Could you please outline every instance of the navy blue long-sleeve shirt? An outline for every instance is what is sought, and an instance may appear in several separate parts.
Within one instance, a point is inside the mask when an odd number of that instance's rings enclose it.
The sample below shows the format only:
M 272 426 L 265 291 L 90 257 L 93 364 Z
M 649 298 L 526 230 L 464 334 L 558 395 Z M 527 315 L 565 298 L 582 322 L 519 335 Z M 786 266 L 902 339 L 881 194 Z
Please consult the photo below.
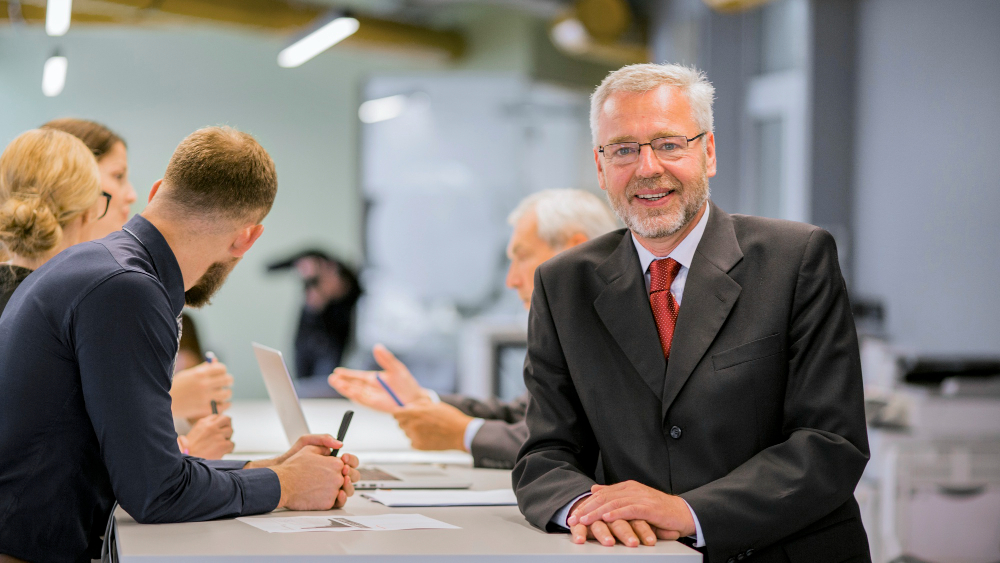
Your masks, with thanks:
M 243 462 L 208 462 L 179 453 L 171 413 L 171 373 L 178 346 L 178 317 L 184 305 L 184 286 L 180 268 L 166 240 L 150 222 L 138 215 L 119 232 L 100 240 L 70 247 L 27 277 L 12 297 L 0 318 L 0 553 L 32 561 L 85 561 L 99 553 L 99 540 L 115 499 L 135 520 L 145 523 L 192 521 L 261 513 L 273 510 L 280 500 L 280 487 L 276 474 L 268 469 L 241 469 Z

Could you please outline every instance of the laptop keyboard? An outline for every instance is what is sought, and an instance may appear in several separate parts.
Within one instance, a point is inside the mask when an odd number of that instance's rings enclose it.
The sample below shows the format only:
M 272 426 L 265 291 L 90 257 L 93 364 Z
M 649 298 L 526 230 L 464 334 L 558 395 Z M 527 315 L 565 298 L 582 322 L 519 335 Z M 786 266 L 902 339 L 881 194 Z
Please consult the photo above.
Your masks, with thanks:
M 400 479 L 388 473 L 376 468 L 368 467 L 359 467 L 358 470 L 360 474 L 360 481 L 399 481 Z

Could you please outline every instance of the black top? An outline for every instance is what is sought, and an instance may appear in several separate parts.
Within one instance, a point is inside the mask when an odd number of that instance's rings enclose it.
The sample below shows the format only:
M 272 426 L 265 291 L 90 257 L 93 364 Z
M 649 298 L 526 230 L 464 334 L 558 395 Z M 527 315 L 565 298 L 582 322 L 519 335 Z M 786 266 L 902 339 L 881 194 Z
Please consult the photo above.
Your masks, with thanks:
M 1 315 L 13 293 L 29 274 L 33 272 L 32 270 L 18 266 L 8 265 L 0 265 L 0 315 Z
M 260 513 L 274 509 L 281 497 L 277 475 L 269 469 L 238 470 L 244 462 L 208 462 L 179 453 L 171 413 L 170 387 L 173 361 L 178 348 L 178 318 L 185 303 L 181 270 L 166 240 L 150 222 L 137 215 L 122 230 L 103 239 L 70 247 L 42 266 L 23 282 L 0 319 L 0 553 L 32 561 L 85 561 L 99 556 L 99 539 L 115 500 L 140 523 L 193 521 Z

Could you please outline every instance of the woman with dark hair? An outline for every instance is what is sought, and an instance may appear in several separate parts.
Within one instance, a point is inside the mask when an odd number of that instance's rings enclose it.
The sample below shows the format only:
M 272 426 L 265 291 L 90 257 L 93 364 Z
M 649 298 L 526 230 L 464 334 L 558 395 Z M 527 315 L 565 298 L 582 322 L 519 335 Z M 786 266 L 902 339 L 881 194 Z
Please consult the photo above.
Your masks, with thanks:
M 83 141 L 90 149 L 97 160 L 102 190 L 110 194 L 111 199 L 107 214 L 93 228 L 93 238 L 101 238 L 120 229 L 129 218 L 131 204 L 137 200 L 137 195 L 128 178 L 127 144 L 120 136 L 105 126 L 96 122 L 73 118 L 63 118 L 51 121 L 42 126 L 43 129 L 54 129 L 71 134 Z

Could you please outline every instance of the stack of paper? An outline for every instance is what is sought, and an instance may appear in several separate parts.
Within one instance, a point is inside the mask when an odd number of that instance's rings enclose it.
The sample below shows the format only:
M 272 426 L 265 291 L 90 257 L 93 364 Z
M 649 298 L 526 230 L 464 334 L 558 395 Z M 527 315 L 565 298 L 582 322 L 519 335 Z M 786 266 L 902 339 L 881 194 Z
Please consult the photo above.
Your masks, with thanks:
M 516 505 L 517 501 L 513 491 L 509 488 L 483 491 L 455 490 L 380 490 L 361 494 L 366 498 L 389 507 L 423 507 L 446 506 L 503 506 Z

